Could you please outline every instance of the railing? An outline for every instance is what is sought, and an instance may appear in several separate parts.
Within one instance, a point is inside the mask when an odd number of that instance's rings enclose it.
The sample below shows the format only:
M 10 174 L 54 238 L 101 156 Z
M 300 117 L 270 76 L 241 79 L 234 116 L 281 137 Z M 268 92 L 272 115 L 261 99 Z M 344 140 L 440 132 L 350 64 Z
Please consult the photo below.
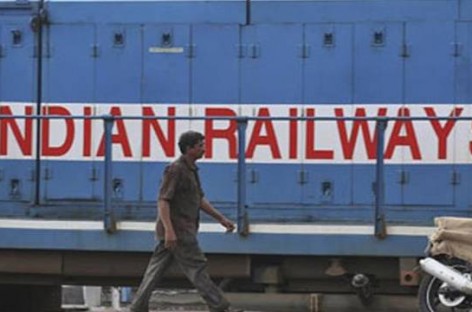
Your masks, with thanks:
M 385 132 L 389 121 L 421 121 L 442 120 L 471 121 L 472 117 L 440 116 L 434 117 L 248 117 L 244 116 L 234 117 L 187 117 L 123 116 L 104 115 L 100 116 L 61 116 L 49 115 L 45 116 L 21 115 L 0 115 L 0 120 L 5 119 L 32 119 L 36 120 L 51 119 L 86 119 L 103 120 L 105 142 L 104 165 L 104 184 L 103 217 L 104 229 L 109 233 L 116 232 L 116 222 L 111 199 L 113 191 L 112 186 L 112 132 L 114 121 L 118 119 L 127 120 L 143 120 L 147 119 L 160 120 L 233 120 L 237 122 L 238 144 L 237 187 L 237 226 L 239 234 L 244 236 L 249 234 L 249 223 L 247 211 L 246 182 L 246 130 L 248 122 L 260 120 L 283 121 L 290 121 L 294 120 L 301 121 L 376 121 L 375 135 L 377 144 L 376 149 L 376 178 L 374 186 L 375 203 L 374 208 L 374 235 L 381 240 L 387 236 L 385 214 L 384 153 Z M 39 205 L 39 170 L 35 176 L 35 203 Z M 40 155 L 36 155 L 38 161 L 40 161 Z

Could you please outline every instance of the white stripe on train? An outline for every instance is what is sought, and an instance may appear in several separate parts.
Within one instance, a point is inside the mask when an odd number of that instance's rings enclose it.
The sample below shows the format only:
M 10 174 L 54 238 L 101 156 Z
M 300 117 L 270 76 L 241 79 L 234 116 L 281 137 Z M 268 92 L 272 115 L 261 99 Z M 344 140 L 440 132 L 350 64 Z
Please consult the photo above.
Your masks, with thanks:
M 315 224 L 287 224 L 265 223 L 255 223 L 250 225 L 250 232 L 257 234 L 281 234 L 304 235 L 308 234 L 329 235 L 372 235 L 374 232 L 374 225 L 355 225 L 333 224 L 325 224 L 321 225 Z M 60 220 L 34 220 L 12 219 L 0 219 L 0 229 L 24 229 L 47 230 L 75 230 L 92 231 L 103 230 L 103 221 L 82 221 Z M 389 235 L 410 236 L 429 236 L 435 229 L 434 227 L 422 226 L 387 226 L 387 232 Z M 154 222 L 144 222 L 122 221 L 117 223 L 118 230 L 125 231 L 135 231 L 150 232 L 154 231 L 155 226 Z M 224 228 L 215 223 L 201 223 L 200 228 L 200 233 L 224 233 Z

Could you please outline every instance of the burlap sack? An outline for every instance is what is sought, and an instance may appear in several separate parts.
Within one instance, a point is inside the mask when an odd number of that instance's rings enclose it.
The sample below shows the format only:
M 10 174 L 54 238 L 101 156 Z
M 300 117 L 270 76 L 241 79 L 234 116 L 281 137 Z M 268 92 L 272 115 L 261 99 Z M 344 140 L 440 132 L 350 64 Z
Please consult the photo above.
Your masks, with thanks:
M 442 217 L 435 218 L 435 223 L 438 229 L 430 236 L 431 247 L 430 251 L 432 255 L 444 254 L 464 260 L 472 263 L 472 218 Z

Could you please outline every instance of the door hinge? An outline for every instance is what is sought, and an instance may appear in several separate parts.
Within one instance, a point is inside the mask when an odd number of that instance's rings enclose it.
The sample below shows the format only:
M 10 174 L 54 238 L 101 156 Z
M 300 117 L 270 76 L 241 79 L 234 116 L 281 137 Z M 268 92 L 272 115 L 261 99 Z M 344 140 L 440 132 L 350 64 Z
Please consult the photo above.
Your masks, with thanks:
M 451 183 L 452 185 L 456 185 L 460 184 L 461 180 L 461 176 L 459 172 L 455 171 L 452 171 L 451 176 Z
M 92 45 L 91 46 L 91 56 L 95 58 L 99 57 L 100 53 L 100 50 L 98 45 L 94 44 Z
M 451 44 L 452 56 L 457 57 L 461 56 L 462 52 L 462 44 L 456 42 Z
M 410 57 L 410 55 L 411 45 L 406 43 L 403 43 L 401 47 L 401 57 L 405 58 Z
M 409 174 L 408 172 L 404 170 L 400 170 L 398 173 L 397 182 L 400 184 L 408 184 L 409 180 Z
M 195 58 L 196 54 L 196 45 L 194 44 L 191 44 L 187 45 L 187 57 L 190 58 Z
M 300 45 L 299 46 L 299 57 L 305 59 L 310 57 L 310 45 L 304 44 Z
M 308 181 L 308 172 L 305 170 L 299 170 L 298 173 L 298 183 L 302 185 L 307 183 Z

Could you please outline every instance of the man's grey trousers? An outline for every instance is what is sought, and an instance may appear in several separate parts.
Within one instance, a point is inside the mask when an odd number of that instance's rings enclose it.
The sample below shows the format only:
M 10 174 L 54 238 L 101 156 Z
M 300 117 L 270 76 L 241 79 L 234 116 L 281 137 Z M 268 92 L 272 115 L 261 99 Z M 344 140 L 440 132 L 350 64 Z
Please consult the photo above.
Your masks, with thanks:
M 196 237 L 190 237 L 183 240 L 179 240 L 177 246 L 172 250 L 166 249 L 162 240 L 156 247 L 150 260 L 142 281 L 130 308 L 132 312 L 149 312 L 149 300 L 153 291 L 172 261 L 176 261 L 183 272 L 196 288 L 207 304 L 212 312 L 223 311 L 229 307 L 229 302 L 227 301 L 219 287 L 212 282 L 207 271 L 207 260 L 200 248 Z

